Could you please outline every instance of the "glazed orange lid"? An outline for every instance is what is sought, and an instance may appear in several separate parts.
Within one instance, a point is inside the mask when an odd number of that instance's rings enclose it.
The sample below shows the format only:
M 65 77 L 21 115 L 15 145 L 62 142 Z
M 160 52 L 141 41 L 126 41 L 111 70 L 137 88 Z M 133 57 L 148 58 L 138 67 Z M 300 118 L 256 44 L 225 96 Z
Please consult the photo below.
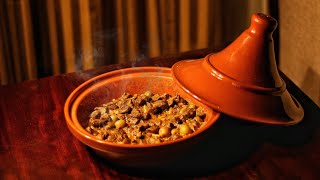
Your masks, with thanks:
M 187 92 L 200 101 L 216 110 L 237 118 L 257 122 L 281 125 L 292 125 L 301 121 L 304 115 L 303 109 L 299 102 L 287 91 L 286 85 L 280 76 L 277 69 L 274 52 L 274 44 L 272 34 L 277 26 L 277 21 L 273 18 L 262 13 L 252 14 L 250 27 L 243 32 L 236 40 L 223 50 L 215 54 L 210 54 L 201 59 L 180 61 L 173 65 L 172 70 L 172 74 L 175 81 L 183 90 Z

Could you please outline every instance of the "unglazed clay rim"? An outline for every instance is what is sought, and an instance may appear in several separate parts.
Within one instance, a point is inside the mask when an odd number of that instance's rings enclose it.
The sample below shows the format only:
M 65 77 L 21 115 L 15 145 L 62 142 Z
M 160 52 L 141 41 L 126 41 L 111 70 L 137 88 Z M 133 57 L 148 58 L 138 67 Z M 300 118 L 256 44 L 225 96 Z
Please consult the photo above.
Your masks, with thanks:
M 191 134 L 176 140 L 170 141 L 154 144 L 144 144 L 140 145 L 130 144 L 119 144 L 105 141 L 97 139 L 96 137 L 92 135 L 83 128 L 80 124 L 76 116 L 77 109 L 81 100 L 85 97 L 85 95 L 89 93 L 93 88 L 90 89 L 90 87 L 103 85 L 104 80 L 95 85 L 95 81 L 108 76 L 113 77 L 118 75 L 119 73 L 128 75 L 131 72 L 137 72 L 140 70 L 144 70 L 149 72 L 166 73 L 170 76 L 170 68 L 160 67 L 138 67 L 136 68 L 128 68 L 117 70 L 102 74 L 90 79 L 83 83 L 74 90 L 69 96 L 66 101 L 64 108 L 64 114 L 66 119 L 67 125 L 75 131 L 79 135 L 87 140 L 91 141 L 92 144 L 86 144 L 96 149 L 99 149 L 103 151 L 106 149 L 96 148 L 94 144 L 98 144 L 112 147 L 128 149 L 135 148 L 146 148 L 164 146 L 184 141 L 194 137 L 202 133 L 213 125 L 220 116 L 220 113 L 213 110 L 208 106 L 200 102 L 196 99 L 192 99 L 191 101 L 198 101 L 201 105 L 201 106 L 205 108 L 207 112 L 211 117 L 211 119 L 207 119 L 205 125 L 200 128 L 195 132 Z M 172 78 L 172 81 L 175 82 L 172 77 L 168 76 L 168 78 Z M 84 141 L 77 137 L 81 141 L 84 143 Z M 71 110 L 71 116 L 69 115 Z

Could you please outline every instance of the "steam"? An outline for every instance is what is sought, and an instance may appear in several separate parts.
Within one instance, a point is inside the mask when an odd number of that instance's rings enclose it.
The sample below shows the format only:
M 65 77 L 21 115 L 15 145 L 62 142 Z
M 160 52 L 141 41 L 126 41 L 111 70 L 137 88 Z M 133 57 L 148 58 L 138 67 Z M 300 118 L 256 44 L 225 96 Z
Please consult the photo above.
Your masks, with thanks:
M 92 60 L 95 67 L 104 66 L 108 64 L 101 64 L 100 60 L 104 58 L 108 58 L 108 52 L 105 52 L 105 48 L 107 44 L 114 45 L 115 40 L 120 33 L 124 33 L 123 29 L 115 28 L 113 29 L 107 30 L 93 31 L 92 41 L 94 45 L 92 51 L 87 49 L 79 48 L 74 50 L 74 53 L 76 61 L 76 65 L 75 69 L 77 76 L 84 80 L 88 80 L 94 76 L 88 72 L 84 71 L 83 67 L 83 63 L 88 60 Z M 136 57 L 129 57 L 128 49 L 119 56 L 122 58 L 126 58 L 127 62 L 131 64 L 131 67 L 136 67 L 141 61 L 146 59 L 147 57 L 146 53 L 143 53 L 148 51 L 148 45 L 144 42 L 140 43 L 139 47 L 139 42 L 135 42 L 138 50 Z M 121 68 L 124 66 L 116 65 L 116 70 Z M 150 86 L 148 84 L 153 82 L 146 82 L 146 86 Z M 123 84 L 122 88 L 126 88 L 126 84 Z M 117 62 L 113 62 L 114 64 L 118 64 Z M 124 90 L 126 89 L 122 89 L 120 91 Z
M 116 37 L 118 32 L 114 29 L 110 29 L 112 30 L 108 30 L 94 31 L 93 34 L 92 38 L 93 46 L 92 51 L 83 48 L 75 49 L 76 67 L 76 71 L 83 70 L 83 63 L 87 60 L 92 60 L 93 62 L 93 66 L 99 65 L 98 59 L 102 59 L 107 57 L 104 51 L 106 44 L 110 43 L 111 44 Z

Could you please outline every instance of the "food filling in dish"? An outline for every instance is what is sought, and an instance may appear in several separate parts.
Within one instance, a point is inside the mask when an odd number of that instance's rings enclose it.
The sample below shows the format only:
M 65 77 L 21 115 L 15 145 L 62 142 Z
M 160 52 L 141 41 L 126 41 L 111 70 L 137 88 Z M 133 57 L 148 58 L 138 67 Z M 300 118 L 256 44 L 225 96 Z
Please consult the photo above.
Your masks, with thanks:
M 119 98 L 95 108 L 90 117 L 86 130 L 93 135 L 102 140 L 123 144 L 153 144 L 177 139 L 188 135 L 194 132 L 204 124 L 206 114 L 203 108 L 199 107 L 178 95 L 171 96 L 170 94 L 166 94 L 159 95 L 148 91 L 143 94 L 135 94 L 133 95 L 125 93 Z

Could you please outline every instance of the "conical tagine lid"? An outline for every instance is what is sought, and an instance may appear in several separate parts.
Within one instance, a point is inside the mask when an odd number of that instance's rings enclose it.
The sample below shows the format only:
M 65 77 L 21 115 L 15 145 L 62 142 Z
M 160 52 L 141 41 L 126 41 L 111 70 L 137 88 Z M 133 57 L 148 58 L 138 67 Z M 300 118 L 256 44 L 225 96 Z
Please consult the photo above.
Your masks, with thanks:
M 290 95 L 286 88 L 286 85 L 279 75 L 275 60 L 273 39 L 272 34 L 278 24 L 275 18 L 259 13 L 252 15 L 250 27 L 243 32 L 236 40 L 223 50 L 215 54 L 209 54 L 204 58 L 196 60 L 189 60 L 177 62 L 172 68 L 172 74 L 176 83 L 183 89 L 197 99 L 216 110 L 237 118 L 257 122 L 281 125 L 292 125 L 297 123 L 302 120 L 304 113 L 303 109 L 300 104 L 294 97 Z

